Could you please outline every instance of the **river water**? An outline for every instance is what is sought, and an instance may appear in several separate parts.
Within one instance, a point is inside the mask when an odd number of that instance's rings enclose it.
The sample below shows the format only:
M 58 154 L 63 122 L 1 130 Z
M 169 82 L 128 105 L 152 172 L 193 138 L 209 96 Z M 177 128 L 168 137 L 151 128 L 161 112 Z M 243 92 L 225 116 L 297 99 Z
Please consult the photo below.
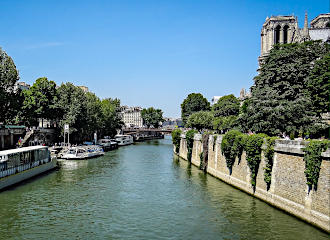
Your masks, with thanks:
M 61 169 L 30 180 L 0 193 L 0 239 L 162 239 L 319 239 L 329 239 L 327 234 L 228 185 L 210 176 L 203 173 L 193 166 L 188 165 L 186 161 L 173 157 L 171 140 L 167 138 L 163 140 L 151 141 L 123 147 L 107 153 L 104 157 L 82 161 L 64 161 Z

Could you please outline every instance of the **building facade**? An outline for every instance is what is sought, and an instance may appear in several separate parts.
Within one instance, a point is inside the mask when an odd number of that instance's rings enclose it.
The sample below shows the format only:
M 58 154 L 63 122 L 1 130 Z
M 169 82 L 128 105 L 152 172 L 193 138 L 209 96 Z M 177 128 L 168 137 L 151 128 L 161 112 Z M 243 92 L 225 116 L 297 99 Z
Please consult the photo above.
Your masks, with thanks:
M 15 85 L 14 90 L 16 93 L 18 90 L 19 88 L 21 91 L 26 90 L 28 90 L 31 86 L 28 84 L 24 82 L 17 82 Z
M 122 119 L 125 125 L 125 127 L 139 127 L 139 128 L 143 127 L 143 120 L 141 114 L 142 108 L 140 107 L 134 107 L 122 106 L 121 109 L 121 113 Z
M 259 65 L 269 53 L 272 47 L 276 44 L 295 43 L 302 42 L 310 40 L 321 40 L 325 42 L 330 42 L 330 13 L 324 14 L 320 14 L 310 22 L 310 27 L 308 27 L 308 18 L 306 12 L 304 23 L 304 28 L 301 30 L 298 26 L 298 21 L 297 17 L 293 16 L 277 16 L 267 17 L 265 22 L 262 27 L 261 34 L 261 54 L 259 58 Z
M 211 105 L 213 105 L 217 103 L 218 101 L 222 96 L 213 96 L 211 100 Z

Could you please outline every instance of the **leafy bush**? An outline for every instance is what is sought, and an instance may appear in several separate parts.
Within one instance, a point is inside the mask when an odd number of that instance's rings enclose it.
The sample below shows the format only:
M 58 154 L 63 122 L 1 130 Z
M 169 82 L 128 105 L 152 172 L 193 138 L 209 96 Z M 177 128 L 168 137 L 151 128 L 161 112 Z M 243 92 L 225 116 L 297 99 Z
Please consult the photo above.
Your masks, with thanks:
M 235 159 L 238 155 L 239 151 L 240 152 L 244 150 L 241 150 L 241 146 L 236 139 L 238 136 L 242 135 L 242 133 L 236 130 L 232 130 L 228 132 L 227 132 L 223 138 L 221 144 L 221 149 L 222 153 L 225 157 L 227 166 L 231 174 L 233 163 L 234 165 Z
M 207 111 L 199 111 L 201 112 L 192 113 L 189 117 L 186 126 L 189 127 L 194 128 L 200 131 L 200 130 L 205 129 L 212 129 L 213 115 L 211 112 Z
M 181 129 L 174 129 L 171 134 L 172 136 L 172 141 L 175 147 L 175 152 L 178 153 L 179 153 L 181 138 L 181 133 L 182 133 Z
M 202 151 L 199 156 L 200 158 L 200 164 L 199 169 L 202 170 L 203 166 L 203 156 L 204 158 L 203 153 Z
M 262 153 L 261 147 L 264 141 L 264 138 L 268 136 L 264 134 L 256 134 L 252 135 L 248 135 L 245 141 L 244 149 L 246 152 L 246 159 L 251 172 L 251 183 L 254 189 L 255 189 L 256 183 L 256 179 L 259 166 L 261 159 L 261 151 Z
M 305 154 L 304 158 L 305 164 L 305 175 L 307 180 L 307 184 L 311 190 L 314 185 L 314 187 L 315 191 L 317 189 L 317 185 L 322 161 L 321 153 L 327 149 L 330 145 L 330 141 L 328 140 L 319 141 L 317 140 L 311 140 L 304 150 Z
M 271 182 L 271 176 L 272 172 L 273 162 L 274 151 L 275 141 L 277 138 L 278 137 L 268 137 L 266 138 L 267 142 L 267 146 L 264 152 L 265 157 L 266 165 L 264 169 L 264 181 L 266 182 L 267 186 L 267 190 L 269 189 Z
M 189 130 L 189 132 L 188 130 L 186 134 L 187 150 L 188 150 L 187 154 L 187 158 L 188 162 L 191 162 L 192 155 L 192 151 L 194 139 L 195 132 L 196 133 L 198 132 L 195 130 Z

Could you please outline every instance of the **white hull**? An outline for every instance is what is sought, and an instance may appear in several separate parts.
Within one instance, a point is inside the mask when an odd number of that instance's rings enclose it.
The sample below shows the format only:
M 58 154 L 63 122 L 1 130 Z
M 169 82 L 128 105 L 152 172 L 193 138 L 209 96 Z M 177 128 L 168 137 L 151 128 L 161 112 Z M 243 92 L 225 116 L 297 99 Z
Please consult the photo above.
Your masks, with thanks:
M 118 143 L 118 146 L 123 146 L 133 144 L 133 142 L 128 142 L 124 143 Z
M 116 135 L 115 138 L 116 142 L 117 140 L 118 146 L 123 146 L 133 144 L 133 137 L 129 135 Z
M 8 187 L 40 174 L 50 170 L 56 168 L 57 164 L 57 160 L 56 159 L 52 159 L 52 161 L 46 163 L 30 169 L 2 178 L 0 178 L 0 190 L 1 190 Z

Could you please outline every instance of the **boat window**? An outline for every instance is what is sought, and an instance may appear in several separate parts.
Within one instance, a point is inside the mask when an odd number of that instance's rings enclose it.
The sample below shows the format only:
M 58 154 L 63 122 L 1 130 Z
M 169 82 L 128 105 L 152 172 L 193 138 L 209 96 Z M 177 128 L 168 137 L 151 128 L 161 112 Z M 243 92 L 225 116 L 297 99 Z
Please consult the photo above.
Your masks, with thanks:
M 42 149 L 38 151 L 38 160 L 40 160 L 44 159 L 48 157 L 48 153 L 47 149 Z

